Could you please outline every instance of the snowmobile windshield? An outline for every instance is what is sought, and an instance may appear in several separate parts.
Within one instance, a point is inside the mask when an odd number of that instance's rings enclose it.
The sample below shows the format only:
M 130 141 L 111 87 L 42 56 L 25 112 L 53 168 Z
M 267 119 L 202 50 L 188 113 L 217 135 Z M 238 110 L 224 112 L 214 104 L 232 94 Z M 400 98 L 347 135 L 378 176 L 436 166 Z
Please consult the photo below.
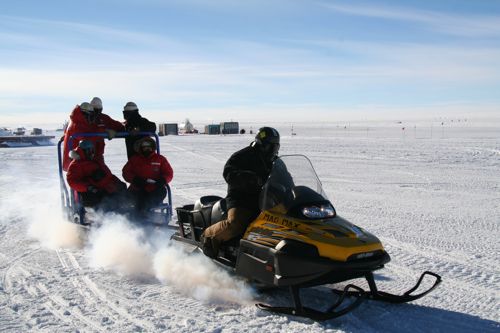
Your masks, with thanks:
M 320 181 L 309 159 L 302 155 L 284 155 L 276 159 L 269 177 L 263 187 L 259 201 L 260 209 L 282 214 L 295 215 L 299 217 L 314 218 L 322 218 L 331 216 L 333 215 L 325 216 L 322 213 L 316 214 L 315 211 L 330 207 L 334 214 L 334 210 L 323 189 Z

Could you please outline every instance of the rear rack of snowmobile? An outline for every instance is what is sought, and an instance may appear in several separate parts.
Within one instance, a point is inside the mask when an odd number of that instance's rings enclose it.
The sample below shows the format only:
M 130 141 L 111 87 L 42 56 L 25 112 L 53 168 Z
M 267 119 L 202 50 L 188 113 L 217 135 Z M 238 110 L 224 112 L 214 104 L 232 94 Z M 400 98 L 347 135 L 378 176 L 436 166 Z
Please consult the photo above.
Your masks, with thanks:
M 80 194 L 70 188 L 65 179 L 62 164 L 63 164 L 62 151 L 63 137 L 58 142 L 57 148 L 58 152 L 58 161 L 61 196 L 61 203 L 67 219 L 71 222 L 84 226 L 91 225 L 85 218 L 86 211 L 81 202 Z M 170 186 L 166 183 L 167 196 L 166 201 L 156 207 L 152 208 L 150 212 L 150 220 L 148 222 L 156 226 L 167 226 L 172 218 L 172 196 Z M 96 137 L 109 138 L 107 133 L 97 132 L 99 133 L 78 133 L 71 135 L 67 143 L 68 147 L 72 147 L 73 140 L 88 137 Z M 138 132 L 133 135 L 154 137 L 156 142 L 156 152 L 160 155 L 160 145 L 158 135 L 152 132 Z M 131 135 L 127 132 L 117 132 L 114 138 L 125 138 Z
M 174 238 L 178 238 L 183 241 L 190 244 L 197 245 L 200 239 L 200 236 L 204 230 L 207 226 L 205 218 L 203 211 L 194 209 L 194 205 L 191 204 L 180 207 L 176 207 L 176 211 L 178 219 L 178 224 L 180 235 L 180 237 L 173 235 Z M 202 225 L 197 225 L 195 221 L 197 216 L 199 217 L 199 221 L 202 221 Z
M 190 204 L 175 208 L 178 219 L 178 229 L 179 235 L 172 235 L 173 238 L 196 246 L 200 240 L 200 236 L 206 228 L 210 226 L 209 223 L 214 203 L 220 200 L 223 207 L 225 207 L 225 202 L 222 197 L 211 195 L 202 197 L 198 200 L 196 204 Z

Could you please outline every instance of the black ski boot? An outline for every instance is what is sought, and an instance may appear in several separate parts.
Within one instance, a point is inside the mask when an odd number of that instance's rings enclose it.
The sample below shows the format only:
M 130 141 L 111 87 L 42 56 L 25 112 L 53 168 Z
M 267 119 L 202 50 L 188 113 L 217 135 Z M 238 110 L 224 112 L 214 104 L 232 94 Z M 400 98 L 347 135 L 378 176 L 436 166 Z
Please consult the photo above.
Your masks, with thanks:
M 212 258 L 216 258 L 216 255 L 214 250 L 213 247 L 211 238 L 207 238 L 203 236 L 205 235 L 201 235 L 200 238 L 200 242 L 201 248 L 203 252 L 207 257 Z

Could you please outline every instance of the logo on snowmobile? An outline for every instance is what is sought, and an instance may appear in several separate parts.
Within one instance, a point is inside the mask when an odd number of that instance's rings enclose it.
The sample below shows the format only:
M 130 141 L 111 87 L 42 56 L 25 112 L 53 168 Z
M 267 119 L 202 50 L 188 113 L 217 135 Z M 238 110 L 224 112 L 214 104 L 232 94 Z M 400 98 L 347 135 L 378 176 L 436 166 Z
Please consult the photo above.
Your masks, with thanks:
M 287 227 L 292 228 L 298 228 L 300 224 L 296 222 L 291 221 L 285 218 L 281 218 L 281 220 L 279 216 L 273 216 L 269 214 L 265 214 L 263 218 L 265 220 L 274 223 L 280 224 Z

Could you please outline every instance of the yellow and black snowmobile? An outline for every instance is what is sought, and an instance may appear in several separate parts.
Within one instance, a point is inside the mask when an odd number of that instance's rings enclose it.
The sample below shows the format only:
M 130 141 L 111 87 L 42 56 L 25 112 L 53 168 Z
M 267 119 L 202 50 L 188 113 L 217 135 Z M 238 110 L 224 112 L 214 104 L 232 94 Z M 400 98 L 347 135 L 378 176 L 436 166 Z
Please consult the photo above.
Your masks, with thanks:
M 319 320 L 331 319 L 342 315 L 354 309 L 366 298 L 396 303 L 408 302 L 424 296 L 436 287 L 441 281 L 441 276 L 426 270 L 420 277 L 416 285 L 400 296 L 378 291 L 372 271 L 380 269 L 390 261 L 390 257 L 377 237 L 337 215 L 335 209 L 327 197 L 309 159 L 302 155 L 282 156 L 275 161 L 270 175 L 263 187 L 260 198 L 261 213 L 248 227 L 243 237 L 223 244 L 216 260 L 232 268 L 236 274 L 266 287 L 289 287 L 294 304 L 290 307 L 275 307 L 263 304 L 256 304 L 259 308 L 275 312 L 297 315 Z M 194 205 L 187 205 L 177 209 L 179 229 L 172 237 L 176 240 L 200 247 L 200 235 L 206 227 L 224 218 L 226 213 L 224 199 L 216 196 L 201 197 Z M 366 278 L 370 290 L 366 292 L 361 288 L 349 283 L 342 291 L 332 290 L 338 294 L 338 300 L 326 311 L 320 311 L 303 306 L 299 294 L 301 288 L 341 282 L 357 278 Z M 436 278 L 428 289 L 419 292 L 420 286 L 426 275 Z M 346 301 L 346 296 L 355 297 L 351 302 Z

